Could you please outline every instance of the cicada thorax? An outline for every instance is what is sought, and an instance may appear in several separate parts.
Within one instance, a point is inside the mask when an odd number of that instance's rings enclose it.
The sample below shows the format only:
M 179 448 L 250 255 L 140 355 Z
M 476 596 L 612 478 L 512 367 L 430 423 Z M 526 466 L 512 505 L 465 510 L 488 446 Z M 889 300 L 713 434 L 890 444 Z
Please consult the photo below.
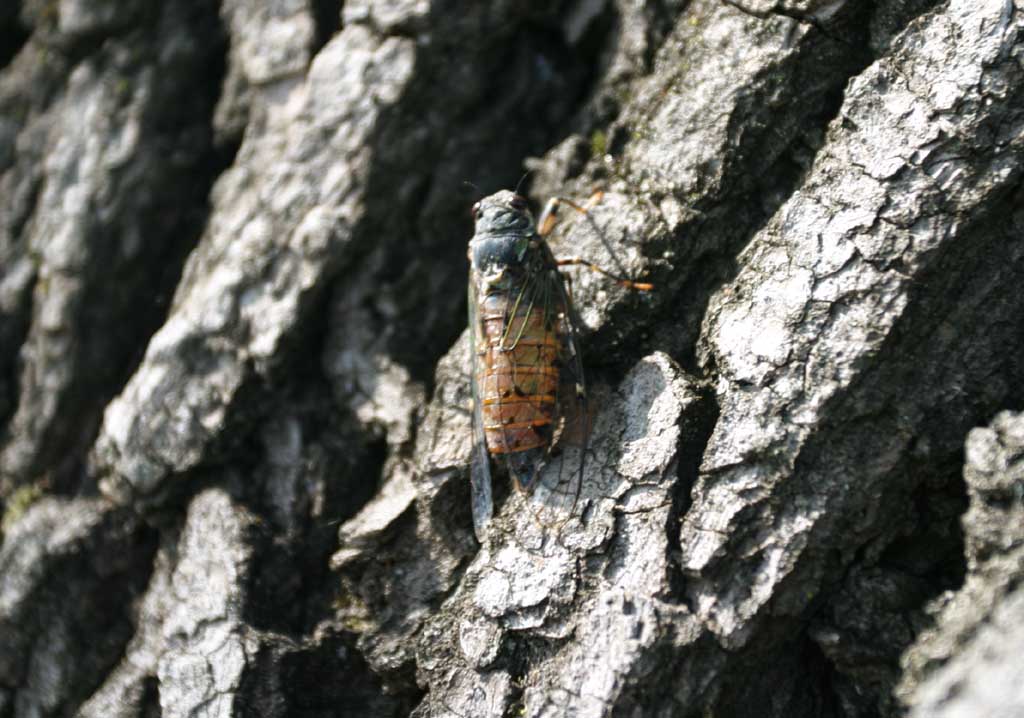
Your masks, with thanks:
M 503 455 L 509 464 L 510 472 L 521 488 L 529 489 L 537 467 L 551 443 L 557 417 L 562 345 L 558 324 L 551 315 L 551 307 L 543 305 L 522 306 L 523 287 L 514 285 L 504 289 L 491 291 L 481 299 L 479 310 L 483 339 L 478 367 L 484 429 L 488 451 L 491 455 Z

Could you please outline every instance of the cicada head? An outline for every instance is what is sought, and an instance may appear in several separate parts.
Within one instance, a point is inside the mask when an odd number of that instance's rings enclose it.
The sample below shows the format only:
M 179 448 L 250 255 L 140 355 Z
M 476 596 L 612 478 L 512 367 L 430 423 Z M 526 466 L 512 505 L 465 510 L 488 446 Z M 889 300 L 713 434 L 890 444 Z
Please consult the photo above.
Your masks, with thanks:
M 475 233 L 470 242 L 470 258 L 475 268 L 484 272 L 490 267 L 514 267 L 522 264 L 535 234 L 533 217 L 525 197 L 504 189 L 481 200 L 474 205 Z
M 500 234 L 510 232 L 520 232 L 532 230 L 534 221 L 526 199 L 517 193 L 507 190 L 503 190 L 477 201 L 473 208 L 473 216 L 475 221 L 476 235 L 489 234 Z

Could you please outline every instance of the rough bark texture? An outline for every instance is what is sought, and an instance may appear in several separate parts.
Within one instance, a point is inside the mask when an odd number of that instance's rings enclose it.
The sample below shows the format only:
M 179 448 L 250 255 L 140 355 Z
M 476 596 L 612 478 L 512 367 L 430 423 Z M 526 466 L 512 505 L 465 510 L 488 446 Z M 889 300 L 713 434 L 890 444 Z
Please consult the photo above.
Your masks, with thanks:
M 1020 650 L 1024 642 L 1024 592 L 1019 588 L 1024 570 L 1024 416 L 1007 412 L 998 415 L 990 427 L 975 429 L 967 436 L 965 476 L 970 503 L 964 522 L 967 564 L 967 578 L 957 592 L 943 594 L 928 608 L 938 617 L 935 625 L 926 630 L 902 661 L 905 671 L 898 693 L 914 707 L 912 715 L 944 717 L 983 715 L 1024 715 L 1024 665 L 1020 660 Z
M 720 717 L 1011 716 L 1023 714 L 1024 418 L 1024 358 L 1024 3 L 1019 0 L 575 0 L 556 3 L 332 0 L 167 0 L 23 0 L 0 7 L 0 718 L 67 716 L 716 716 Z M 583 354 L 595 410 L 584 487 L 573 517 L 555 531 L 535 524 L 525 497 L 500 486 L 494 527 L 482 545 L 473 537 L 469 508 L 470 398 L 465 321 L 466 245 L 474 194 L 514 186 L 526 166 L 530 197 L 606 195 L 588 218 L 568 216 L 551 245 L 656 284 L 653 293 L 630 293 L 596 274 L 573 271 L 572 293 L 583 319 Z

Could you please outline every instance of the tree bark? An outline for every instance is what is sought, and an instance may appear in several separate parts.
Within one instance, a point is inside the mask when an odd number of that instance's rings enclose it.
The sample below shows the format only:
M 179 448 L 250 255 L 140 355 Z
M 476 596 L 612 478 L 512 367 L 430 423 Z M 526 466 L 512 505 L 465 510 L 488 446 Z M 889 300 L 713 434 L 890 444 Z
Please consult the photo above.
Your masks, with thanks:
M 1024 4 L 1019 0 L 645 0 L 568 0 L 556 3 L 327 0 L 106 2 L 20 0 L 0 20 L 0 716 L 723 716 L 727 717 L 1000 716 L 1024 712 L 1020 682 L 1022 419 L 1024 375 Z M 578 255 L 655 286 L 635 293 L 598 274 L 569 269 L 593 416 L 581 495 L 570 517 L 554 528 L 532 521 L 531 501 L 497 476 L 495 520 L 482 543 L 473 536 L 468 481 L 472 439 L 465 283 L 473 201 L 521 181 L 532 201 L 605 193 L 586 217 L 570 211 L 550 241 L 556 255 Z

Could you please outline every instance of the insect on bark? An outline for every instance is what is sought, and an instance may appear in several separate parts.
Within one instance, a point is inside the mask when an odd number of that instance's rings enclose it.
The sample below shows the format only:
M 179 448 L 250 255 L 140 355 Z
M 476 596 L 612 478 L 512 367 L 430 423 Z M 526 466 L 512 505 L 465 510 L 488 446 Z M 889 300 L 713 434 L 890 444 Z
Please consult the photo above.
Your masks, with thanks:
M 543 524 L 565 522 L 574 510 L 583 477 L 586 450 L 587 398 L 578 338 L 578 321 L 559 267 L 571 264 L 585 265 L 635 289 L 648 290 L 651 285 L 624 280 L 578 257 L 556 260 L 544 239 L 552 231 L 559 206 L 565 203 L 583 214 L 589 210 L 559 197 L 549 201 L 536 226 L 525 198 L 506 189 L 483 199 L 474 206 L 475 233 L 469 243 L 470 272 L 468 297 L 472 371 L 474 444 L 471 469 L 472 512 L 476 536 L 482 541 L 492 514 L 491 457 L 504 464 L 516 488 L 526 494 L 543 493 L 544 517 L 533 511 Z M 576 437 L 576 451 L 564 452 L 567 437 Z M 601 199 L 596 193 L 588 205 Z

